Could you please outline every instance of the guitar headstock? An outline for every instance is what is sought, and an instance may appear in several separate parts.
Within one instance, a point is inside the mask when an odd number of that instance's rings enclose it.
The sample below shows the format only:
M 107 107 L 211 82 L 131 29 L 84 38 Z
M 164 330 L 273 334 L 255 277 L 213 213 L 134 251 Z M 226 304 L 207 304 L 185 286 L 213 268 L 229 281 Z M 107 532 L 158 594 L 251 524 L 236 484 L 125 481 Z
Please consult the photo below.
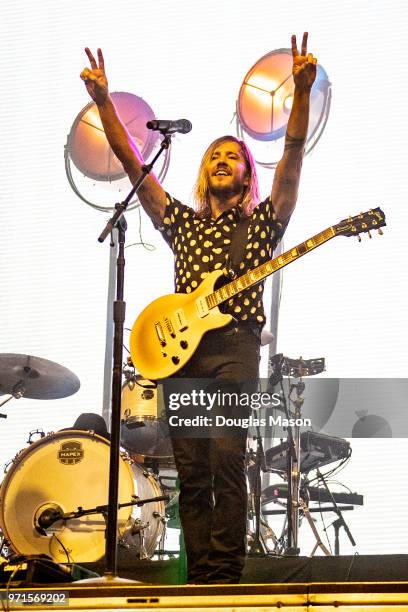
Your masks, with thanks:
M 380 228 L 386 225 L 385 220 L 385 216 L 382 210 L 378 207 L 355 216 L 345 219 L 332 227 L 336 230 L 336 235 L 355 236 L 359 236 L 360 233 L 369 233 L 370 239 L 371 237 L 370 230 L 378 230 L 379 234 L 383 233 Z

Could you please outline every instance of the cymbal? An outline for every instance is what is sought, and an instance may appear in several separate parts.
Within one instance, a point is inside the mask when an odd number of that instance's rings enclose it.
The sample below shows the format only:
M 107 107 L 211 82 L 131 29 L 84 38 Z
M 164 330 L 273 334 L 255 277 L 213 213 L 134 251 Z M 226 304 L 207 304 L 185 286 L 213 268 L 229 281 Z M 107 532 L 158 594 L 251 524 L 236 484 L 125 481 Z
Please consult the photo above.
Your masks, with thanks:
M 0 354 L 0 394 L 10 394 L 16 397 L 24 397 L 32 399 L 57 399 L 67 397 L 77 392 L 80 387 L 80 382 L 77 376 L 65 367 L 43 358 L 22 354 L 5 354 Z

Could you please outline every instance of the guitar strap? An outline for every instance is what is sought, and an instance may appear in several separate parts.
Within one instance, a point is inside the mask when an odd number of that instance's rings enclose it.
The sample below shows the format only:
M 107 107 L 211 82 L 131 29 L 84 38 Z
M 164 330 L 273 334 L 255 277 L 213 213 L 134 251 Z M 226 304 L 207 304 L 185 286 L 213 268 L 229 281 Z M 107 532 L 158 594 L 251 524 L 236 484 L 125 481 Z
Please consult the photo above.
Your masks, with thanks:
M 243 214 L 242 214 L 230 244 L 230 247 L 227 259 L 227 268 L 230 276 L 233 278 L 238 275 L 239 265 L 242 262 L 247 241 L 247 236 L 248 228 L 250 224 L 251 218 Z

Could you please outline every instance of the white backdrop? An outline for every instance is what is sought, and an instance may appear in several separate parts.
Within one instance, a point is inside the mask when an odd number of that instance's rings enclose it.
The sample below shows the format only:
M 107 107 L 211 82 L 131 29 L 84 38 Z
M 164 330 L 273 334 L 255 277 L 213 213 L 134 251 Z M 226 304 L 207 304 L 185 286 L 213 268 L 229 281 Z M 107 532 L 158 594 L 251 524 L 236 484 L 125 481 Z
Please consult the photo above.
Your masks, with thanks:
M 272 49 L 290 46 L 290 34 L 309 30 L 309 47 L 325 69 L 332 84 L 333 97 L 329 121 L 320 142 L 304 162 L 298 206 L 284 240 L 287 248 L 352 214 L 381 204 L 388 218 L 384 237 L 357 243 L 356 239 L 336 239 L 284 270 L 278 350 L 289 356 L 326 357 L 328 376 L 371 377 L 404 377 L 408 336 L 405 315 L 408 306 L 405 287 L 407 248 L 404 232 L 408 215 L 406 203 L 406 113 L 407 93 L 403 44 L 407 39 L 408 7 L 402 0 L 330 3 L 317 0 L 287 3 L 233 0 L 200 2 L 152 0 L 148 3 L 119 0 L 109 5 L 94 1 L 64 3 L 3 1 L 0 38 L 2 65 L 2 88 L 0 158 L 1 188 L 1 352 L 33 354 L 61 363 L 76 373 L 82 382 L 78 394 L 60 401 L 13 400 L 3 410 L 9 417 L 1 422 L 0 464 L 26 445 L 27 432 L 38 427 L 50 432 L 71 425 L 80 412 L 101 412 L 109 248 L 96 240 L 108 216 L 86 206 L 71 190 L 64 171 L 64 147 L 71 124 L 89 100 L 78 74 L 87 63 L 83 48 L 103 47 L 111 90 L 128 91 L 145 98 L 159 118 L 187 117 L 194 124 L 192 133 L 175 138 L 170 169 L 163 186 L 177 197 L 188 202 L 201 154 L 210 141 L 221 134 L 234 132 L 233 114 L 241 80 L 256 60 Z M 353 440 L 353 459 L 340 478 L 352 489 L 365 495 L 365 506 L 347 514 L 360 553 L 405 552 L 406 527 L 401 513 L 406 501 L 406 440 Z M 143 214 L 143 238 L 157 248 L 153 253 L 137 246 L 127 249 L 126 279 L 127 327 L 131 326 L 141 308 L 159 294 L 172 291 L 171 253 Z M 128 214 L 128 242 L 138 242 L 137 212 Z M 262 191 L 266 196 L 271 186 L 272 172 L 259 170 Z M 302 551 L 308 553 L 311 541 L 306 533 L 302 537 Z M 353 550 L 342 537 L 342 553 Z

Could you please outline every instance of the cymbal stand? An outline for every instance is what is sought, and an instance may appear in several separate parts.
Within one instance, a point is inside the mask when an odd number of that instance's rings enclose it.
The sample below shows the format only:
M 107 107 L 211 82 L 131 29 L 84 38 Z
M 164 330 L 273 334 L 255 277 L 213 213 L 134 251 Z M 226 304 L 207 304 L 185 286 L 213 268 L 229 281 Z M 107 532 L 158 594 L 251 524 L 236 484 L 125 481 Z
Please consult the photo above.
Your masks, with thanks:
M 0 403 L 0 408 L 12 399 L 19 399 L 24 396 L 25 391 L 26 391 L 23 380 L 20 380 L 19 382 L 15 384 L 11 391 L 11 392 L 10 396 Z M 7 418 L 7 414 L 1 414 L 0 412 L 0 418 Z
M 5 399 L 5 400 L 0 403 L 0 407 L 2 407 L 4 405 L 14 397 L 13 395 L 9 395 L 11 396 Z M 5 414 L 0 413 L 0 418 L 7 418 L 7 415 Z
M 331 553 L 324 544 L 321 539 L 314 522 L 310 514 L 310 511 L 307 504 L 304 500 L 300 499 L 299 506 L 302 510 L 305 517 L 315 537 L 316 542 L 310 556 L 314 556 L 315 552 L 319 547 L 323 551 L 326 556 L 331 556 Z
M 287 511 L 287 545 L 284 555 L 298 555 L 300 551 L 298 547 L 298 493 L 296 494 L 299 488 L 297 475 L 299 468 L 299 446 L 296 446 L 295 440 L 293 434 L 292 428 L 288 425 L 287 430 L 287 439 L 288 445 L 286 457 L 287 465 L 286 469 L 288 486 Z M 290 415 L 286 400 L 285 392 L 283 386 L 283 378 L 281 374 L 279 381 L 282 393 L 281 398 L 284 409 L 285 416 L 289 421 Z M 293 495 L 295 489 L 295 499 Z M 288 398 L 290 402 L 290 394 Z
M 293 432 L 291 426 L 287 427 L 288 433 L 291 432 L 295 454 L 292 466 L 291 483 L 288 482 L 288 489 L 291 488 L 291 519 L 293 534 L 293 547 L 295 551 L 286 554 L 299 554 L 298 540 L 299 534 L 299 510 L 301 506 L 300 489 L 300 426 L 296 424 L 293 427 Z M 295 413 L 289 413 L 290 417 L 295 419 L 296 423 L 301 416 L 301 409 L 304 402 L 303 394 L 305 386 L 300 373 L 298 383 L 290 384 L 288 397 L 289 401 L 295 408 Z M 296 398 L 292 400 L 291 395 L 294 390 L 296 390 Z
M 249 552 L 250 555 L 264 554 L 267 552 L 267 548 L 260 537 L 261 509 L 261 492 L 262 488 L 261 483 L 261 471 L 266 472 L 265 456 L 263 448 L 262 438 L 258 424 L 256 427 L 256 438 L 257 446 L 255 456 L 255 462 L 254 466 L 255 476 L 253 490 L 251 493 L 252 498 L 253 496 L 254 506 L 255 530 L 252 543 Z
M 120 435 L 121 395 L 123 354 L 123 335 L 126 305 L 124 299 L 124 280 L 125 260 L 124 251 L 126 224 L 123 214 L 132 198 L 139 189 L 158 158 L 163 151 L 169 148 L 172 135 L 162 132 L 163 138 L 159 150 L 150 163 L 142 166 L 141 174 L 128 195 L 123 202 L 115 205 L 116 210 L 97 240 L 102 243 L 115 227 L 118 229 L 118 245 L 116 297 L 113 307 L 114 329 L 113 358 L 112 385 L 111 436 L 110 455 L 109 480 L 109 497 L 105 557 L 105 574 L 108 578 L 116 576 L 117 560 L 117 523 Z

